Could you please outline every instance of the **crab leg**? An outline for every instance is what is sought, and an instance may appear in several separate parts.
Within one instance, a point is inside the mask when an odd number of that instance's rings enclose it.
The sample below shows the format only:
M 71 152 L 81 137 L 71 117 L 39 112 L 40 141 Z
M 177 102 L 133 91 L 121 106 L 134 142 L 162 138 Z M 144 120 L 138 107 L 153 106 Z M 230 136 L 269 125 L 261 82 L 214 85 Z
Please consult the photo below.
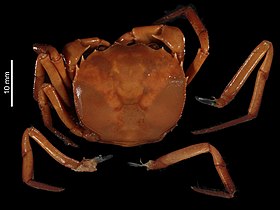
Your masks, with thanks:
M 263 62 L 258 70 L 258 72 L 253 93 L 249 107 L 247 115 L 238 118 L 221 124 L 216 126 L 192 132 L 195 134 L 200 134 L 207 133 L 215 131 L 239 124 L 253 119 L 257 117 L 260 107 L 264 89 L 266 81 L 268 77 L 272 61 L 273 55 L 273 46 L 271 42 L 264 40 L 256 47 L 243 64 L 226 87 L 219 98 L 215 99 L 208 99 L 197 97 L 197 100 L 205 104 L 220 108 L 224 107 L 233 100 L 236 95 L 240 90 L 246 81 L 249 76 L 263 57 L 265 56 Z
M 36 53 L 37 51 L 38 55 L 36 62 L 35 71 L 34 88 L 34 92 L 33 92 L 35 100 L 39 99 L 38 98 L 38 93 L 40 88 L 45 81 L 45 73 L 46 71 L 52 83 L 56 89 L 66 105 L 71 106 L 71 102 L 70 102 L 66 88 L 69 90 L 71 87 L 71 83 L 66 73 L 65 67 L 62 58 L 55 48 L 49 45 L 34 44 L 33 48 Z
M 204 189 L 196 187 L 192 187 L 193 190 L 197 192 L 209 195 L 227 198 L 232 198 L 236 190 L 233 182 L 229 174 L 224 161 L 220 153 L 215 147 L 208 143 L 202 143 L 183 148 L 167 154 L 162 156 L 155 160 L 151 160 L 144 164 L 128 163 L 132 166 L 143 166 L 150 170 L 155 170 L 165 168 L 178 162 L 206 153 L 210 153 L 213 158 L 214 165 L 221 180 L 225 188 L 225 191 L 214 190 Z
M 38 93 L 38 103 L 42 114 L 42 118 L 45 126 L 51 131 L 67 145 L 73 146 L 74 147 L 78 147 L 78 145 L 76 144 L 71 140 L 56 129 L 53 126 L 52 120 L 50 107 L 49 102 L 47 96 L 45 92 L 46 86 L 50 84 L 44 83 L 41 87 L 40 91 Z M 69 116 L 68 117 L 66 121 L 64 116 L 63 120 L 68 122 L 68 121 L 72 122 L 72 126 L 73 128 L 74 124 L 70 118 L 69 115 L 65 114 L 66 113 L 65 108 L 62 104 L 61 107 L 62 110 L 63 108 L 63 112 L 65 116 Z M 68 127 L 69 125 L 71 123 L 68 123 Z
M 188 84 L 190 83 L 200 69 L 202 65 L 208 56 L 209 54 L 209 41 L 208 32 L 207 30 L 198 16 L 193 6 L 186 6 L 188 7 L 183 7 L 174 11 L 158 20 L 153 23 L 158 24 L 160 24 L 168 22 L 180 16 L 185 16 L 188 20 L 192 26 L 195 32 L 199 39 L 200 45 L 201 46 L 198 50 L 197 54 L 194 60 L 187 70 L 186 71 L 186 77 L 188 77 Z
M 55 135 L 61 139 L 68 145 L 76 146 L 78 146 L 69 139 L 61 133 L 54 128 L 53 128 L 52 124 L 52 120 L 50 108 L 48 103 L 48 99 L 52 105 L 59 116 L 59 117 L 65 125 L 66 127 L 70 129 L 71 132 L 78 136 L 82 137 L 91 141 L 96 141 L 98 138 L 98 136 L 91 132 L 86 130 L 74 122 L 72 117 L 67 111 L 64 105 L 59 98 L 57 93 L 54 87 L 50 84 L 44 83 L 39 94 L 38 100 L 42 115 L 45 126 L 51 130 Z
M 92 159 L 83 159 L 82 161 L 78 161 L 67 156 L 62 153 L 51 144 L 38 130 L 33 127 L 30 127 L 25 130 L 22 137 L 22 155 L 23 159 L 22 166 L 22 176 L 23 182 L 32 187 L 39 189 L 57 192 L 64 190 L 63 188 L 59 187 L 52 186 L 44 183 L 38 182 L 34 180 L 34 173 L 33 154 L 30 142 L 30 136 L 34 140 L 53 158 L 62 165 L 71 169 L 78 172 L 93 172 L 97 170 L 96 167 L 98 163 L 102 162 L 111 158 L 112 156 L 109 155 L 104 157 L 99 156 Z
M 176 57 L 182 65 L 183 64 L 184 56 L 184 36 L 180 29 L 179 29 L 175 27 L 163 25 L 159 25 L 154 25 L 150 26 L 138 27 L 133 28 L 131 32 L 128 32 L 121 36 L 117 41 L 119 43 L 125 45 L 127 45 L 131 43 L 143 43 L 147 45 L 152 43 L 156 41 L 160 41 L 166 45 L 172 52 L 173 56 L 177 56 Z
M 69 43 L 64 47 L 63 52 L 64 57 L 66 62 L 66 66 L 67 72 L 72 81 L 74 77 L 76 72 L 77 65 L 80 60 L 81 59 L 83 54 L 89 49 L 94 49 L 100 46 L 110 47 L 110 43 L 104 40 L 97 37 L 92 37 L 94 38 L 78 39 Z

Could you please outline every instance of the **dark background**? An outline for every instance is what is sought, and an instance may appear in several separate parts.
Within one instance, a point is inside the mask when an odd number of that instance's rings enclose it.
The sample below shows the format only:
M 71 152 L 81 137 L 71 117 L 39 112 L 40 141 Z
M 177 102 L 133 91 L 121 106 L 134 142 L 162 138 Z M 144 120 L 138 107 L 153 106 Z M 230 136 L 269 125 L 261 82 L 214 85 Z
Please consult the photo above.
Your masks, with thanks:
M 235 209 L 246 206 L 271 205 L 274 200 L 272 189 L 276 188 L 275 169 L 279 166 L 275 162 L 277 155 L 276 144 L 279 138 L 277 130 L 279 112 L 276 100 L 279 94 L 278 78 L 276 75 L 279 70 L 279 16 L 274 1 L 253 2 L 246 6 L 243 1 L 206 1 L 200 0 L 174 1 L 132 1 L 128 3 L 90 2 L 81 1 L 74 3 L 69 2 L 59 7 L 53 2 L 35 4 L 31 7 L 17 4 L 19 12 L 14 11 L 14 5 L 7 6 L 8 15 L 1 17 L 3 30 L 4 58 L 1 78 L 4 87 L 4 72 L 9 71 L 10 60 L 14 59 L 14 108 L 10 107 L 9 96 L 1 94 L 1 103 L 3 115 L 2 140 L 3 183 L 6 195 L 17 196 L 31 202 L 37 196 L 44 199 L 61 199 L 62 203 L 77 203 L 94 205 L 98 200 L 105 199 L 110 203 L 117 197 L 121 206 L 132 200 L 136 206 L 141 203 L 148 206 L 152 204 L 171 203 L 174 207 L 182 202 L 181 208 L 190 209 Z M 162 142 L 133 148 L 124 148 L 87 142 L 72 135 L 59 123 L 55 123 L 62 131 L 80 145 L 79 149 L 66 147 L 43 126 L 38 106 L 32 95 L 33 78 L 36 55 L 32 48 L 32 44 L 37 43 L 51 44 L 60 51 L 65 44 L 78 38 L 99 37 L 113 43 L 119 36 L 137 26 L 148 25 L 179 5 L 186 5 L 190 3 L 194 4 L 200 17 L 208 30 L 210 42 L 210 55 L 187 91 L 187 100 L 183 115 L 175 129 Z M 214 133 L 202 135 L 192 135 L 191 131 L 213 125 L 246 114 L 255 81 L 256 69 L 233 102 L 223 109 L 216 109 L 196 102 L 194 96 L 210 97 L 214 96 L 218 97 L 226 85 L 254 48 L 264 39 L 271 41 L 274 45 L 275 53 L 270 75 L 267 81 L 261 107 L 257 118 L 249 122 Z M 58 148 L 64 153 L 79 160 L 83 157 L 91 158 L 98 155 L 113 154 L 114 158 L 99 165 L 96 173 L 77 173 L 60 165 L 45 153 L 35 142 L 31 141 L 35 159 L 35 179 L 40 181 L 67 188 L 64 192 L 58 194 L 32 189 L 21 182 L 21 137 L 24 129 L 32 125 L 39 129 Z M 140 158 L 144 162 L 180 148 L 201 142 L 209 142 L 219 150 L 223 156 L 238 190 L 235 198 L 229 200 L 202 195 L 192 191 L 190 187 L 194 185 L 223 189 L 209 154 L 202 155 L 158 171 L 147 171 L 143 168 L 132 168 L 127 165 L 128 161 L 139 162 Z M 186 68 L 193 59 L 199 45 L 198 41 L 189 23 L 185 20 L 178 20 L 169 24 L 180 27 L 186 35 Z M 54 113 L 54 120 L 59 121 Z M 91 199 L 84 199 L 89 195 Z

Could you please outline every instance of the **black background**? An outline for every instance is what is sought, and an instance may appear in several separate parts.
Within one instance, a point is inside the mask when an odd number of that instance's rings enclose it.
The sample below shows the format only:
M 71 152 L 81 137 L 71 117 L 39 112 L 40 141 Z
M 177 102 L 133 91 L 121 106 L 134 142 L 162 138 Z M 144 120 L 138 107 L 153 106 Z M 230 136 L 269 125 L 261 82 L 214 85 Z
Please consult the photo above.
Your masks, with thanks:
M 54 2 L 42 2 L 29 6 L 17 4 L 8 6 L 8 14 L 0 19 L 3 23 L 2 40 L 4 46 L 1 72 L 2 86 L 4 86 L 4 72 L 9 71 L 10 59 L 14 59 L 14 108 L 10 107 L 9 97 L 1 91 L 1 103 L 3 115 L 2 138 L 2 167 L 3 183 L 5 194 L 24 198 L 26 203 L 33 202 L 35 196 L 48 200 L 58 198 L 64 203 L 90 204 L 93 208 L 98 200 L 105 199 L 109 205 L 116 197 L 120 206 L 126 206 L 129 200 L 137 207 L 140 203 L 145 205 L 172 203 L 175 210 L 177 204 L 183 203 L 180 208 L 189 209 L 236 209 L 240 207 L 264 204 L 268 206 L 274 201 L 272 189 L 276 188 L 275 169 L 279 166 L 275 162 L 277 155 L 276 144 L 279 138 L 277 99 L 279 94 L 276 75 L 279 70 L 279 12 L 273 1 L 252 2 L 247 5 L 242 1 L 182 1 L 137 1 L 112 3 L 107 1 L 91 2 L 80 1 L 74 3 L 68 2 L 59 6 Z M 210 54 L 197 76 L 187 90 L 187 100 L 183 116 L 174 130 L 162 142 L 133 148 L 124 148 L 87 142 L 74 136 L 58 123 L 55 124 L 81 146 L 77 149 L 66 147 L 43 126 L 38 106 L 32 96 L 33 77 L 36 55 L 32 48 L 32 44 L 37 43 L 51 44 L 60 51 L 65 44 L 78 38 L 99 37 L 113 43 L 119 36 L 137 26 L 148 25 L 179 5 L 186 5 L 190 3 L 194 4 L 200 17 L 208 30 L 210 42 Z M 233 102 L 221 110 L 198 103 L 194 97 L 199 96 L 205 97 L 218 96 L 253 49 L 264 39 L 271 41 L 274 45 L 275 53 L 270 75 L 266 85 L 261 108 L 256 119 L 218 132 L 202 135 L 192 135 L 190 131 L 213 125 L 246 114 L 254 84 L 256 72 L 255 70 Z M 21 137 L 24 129 L 32 125 L 42 131 L 54 145 L 67 155 L 80 160 L 83 156 L 89 158 L 99 155 L 113 154 L 114 158 L 99 165 L 96 173 L 77 173 L 60 165 L 51 158 L 33 141 L 31 143 L 34 151 L 35 163 L 35 179 L 66 188 L 62 193 L 51 193 L 33 189 L 22 183 L 21 176 Z M 141 159 L 144 162 L 183 147 L 200 142 L 209 142 L 217 148 L 223 156 L 238 190 L 235 198 L 229 200 L 202 195 L 192 191 L 190 187 L 194 185 L 223 189 L 209 154 L 202 155 L 158 171 L 147 171 L 143 168 L 132 168 L 127 165 L 128 161 L 137 162 Z M 185 67 L 193 59 L 199 45 L 198 41 L 189 23 L 185 20 L 178 20 L 169 24 L 180 27 L 186 35 L 186 56 Z M 15 5 L 20 11 L 15 12 Z M 55 115 L 54 120 L 59 121 Z

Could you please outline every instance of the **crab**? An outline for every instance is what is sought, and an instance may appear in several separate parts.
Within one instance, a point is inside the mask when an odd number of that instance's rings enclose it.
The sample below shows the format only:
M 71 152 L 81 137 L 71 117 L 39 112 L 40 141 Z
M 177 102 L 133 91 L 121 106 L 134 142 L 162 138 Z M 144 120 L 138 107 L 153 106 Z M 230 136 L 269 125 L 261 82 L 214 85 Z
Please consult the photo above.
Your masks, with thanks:
M 52 109 L 56 112 L 64 125 L 74 134 L 91 142 L 118 145 L 122 147 L 131 147 L 158 142 L 164 139 L 165 135 L 175 128 L 182 114 L 186 98 L 186 89 L 200 69 L 209 54 L 209 43 L 208 32 L 198 16 L 194 7 L 189 5 L 175 10 L 156 21 L 153 25 L 136 27 L 123 35 L 112 44 L 98 37 L 78 39 L 66 44 L 61 53 L 52 46 L 43 44 L 34 44 L 33 49 L 38 55 L 36 62 L 33 92 L 34 99 L 38 102 L 44 124 L 48 129 L 68 145 L 77 146 L 73 141 L 54 128 L 52 121 Z M 198 97 L 196 99 L 205 104 L 220 108 L 225 106 L 232 101 L 258 63 L 263 61 L 258 70 L 254 91 L 248 111 L 245 116 L 208 128 L 194 131 L 194 135 L 211 132 L 226 128 L 256 118 L 258 113 L 265 85 L 271 66 L 273 55 L 273 44 L 265 39 L 257 45 L 226 87 L 219 98 L 210 99 Z M 42 133 L 34 127 L 29 127 L 24 132 L 22 138 L 22 176 L 23 182 L 32 187 L 44 190 L 58 192 L 65 189 L 40 182 L 34 180 L 33 154 L 30 142 L 32 138 L 53 158 L 62 165 L 78 172 L 93 172 L 97 170 L 97 164 L 111 158 L 111 155 L 92 158 L 79 161 L 67 156 L 54 147 Z M 131 166 L 142 166 L 150 170 L 162 169 L 179 162 L 208 152 L 212 155 L 215 168 L 224 186 L 224 190 L 214 190 L 195 187 L 191 187 L 195 191 L 204 194 L 226 198 L 233 198 L 237 189 L 226 167 L 225 162 L 217 149 L 211 143 L 206 142 L 192 145 L 169 153 L 146 163 L 130 163 Z M 165 24 L 178 17 L 185 17 L 190 23 L 199 39 L 200 47 L 195 58 L 185 71 L 183 67 L 185 52 L 185 36 L 179 28 Z

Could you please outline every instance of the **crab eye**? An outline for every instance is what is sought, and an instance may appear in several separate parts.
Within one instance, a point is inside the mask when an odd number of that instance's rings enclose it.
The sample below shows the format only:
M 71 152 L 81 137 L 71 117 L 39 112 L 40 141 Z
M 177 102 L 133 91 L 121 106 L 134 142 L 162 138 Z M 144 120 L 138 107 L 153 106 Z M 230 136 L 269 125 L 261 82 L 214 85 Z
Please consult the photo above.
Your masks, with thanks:
M 95 48 L 90 48 L 86 50 L 83 54 L 83 57 L 86 59 L 89 55 L 95 51 L 103 51 L 107 49 L 109 47 L 102 45 L 100 45 Z
M 136 44 L 136 41 L 134 40 L 132 40 L 125 45 L 130 46 Z
M 108 47 L 109 46 L 99 45 L 96 49 L 96 50 L 101 51 L 103 51 L 107 49 Z
M 148 46 L 153 49 L 156 50 L 162 49 L 162 48 L 167 52 L 171 54 L 172 52 L 172 51 L 165 43 L 161 42 L 151 42 L 153 43 L 149 43 Z
M 155 42 L 148 44 L 149 47 L 155 50 L 157 50 L 161 48 L 161 46 L 157 43 L 153 43 Z

